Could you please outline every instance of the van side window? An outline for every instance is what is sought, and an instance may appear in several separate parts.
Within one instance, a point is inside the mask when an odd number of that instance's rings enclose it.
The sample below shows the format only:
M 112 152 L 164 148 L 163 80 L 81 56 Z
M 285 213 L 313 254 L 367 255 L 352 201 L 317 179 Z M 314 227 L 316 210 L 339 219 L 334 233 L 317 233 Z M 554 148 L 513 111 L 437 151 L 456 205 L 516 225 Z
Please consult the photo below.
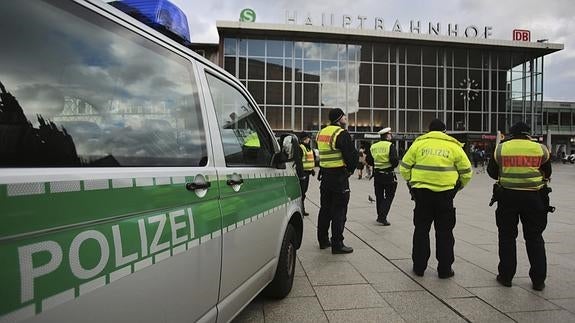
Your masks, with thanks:
M 95 167 L 118 166 L 204 166 L 207 162 L 207 147 L 198 91 L 191 63 L 186 59 L 107 19 L 70 2 L 57 2 L 53 5 L 42 1 L 8 1 L 1 4 L 0 20 L 6 28 L 0 28 L 0 38 L 4 44 L 0 54 L 0 167 Z
M 271 138 L 262 121 L 259 116 L 246 98 L 235 88 L 221 80 L 207 73 L 207 78 L 210 90 L 217 116 L 227 166 L 236 166 L 240 167 L 245 166 L 270 166 L 273 153 L 273 147 L 271 143 Z

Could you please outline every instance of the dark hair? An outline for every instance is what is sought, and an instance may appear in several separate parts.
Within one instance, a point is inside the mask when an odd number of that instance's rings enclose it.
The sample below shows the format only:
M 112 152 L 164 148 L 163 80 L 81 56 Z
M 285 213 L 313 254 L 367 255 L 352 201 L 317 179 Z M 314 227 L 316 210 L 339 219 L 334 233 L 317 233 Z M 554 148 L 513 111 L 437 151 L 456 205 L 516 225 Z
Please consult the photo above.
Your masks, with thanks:
M 446 126 L 441 120 L 437 119 L 434 119 L 430 122 L 429 127 L 429 131 L 444 131 L 446 130 Z

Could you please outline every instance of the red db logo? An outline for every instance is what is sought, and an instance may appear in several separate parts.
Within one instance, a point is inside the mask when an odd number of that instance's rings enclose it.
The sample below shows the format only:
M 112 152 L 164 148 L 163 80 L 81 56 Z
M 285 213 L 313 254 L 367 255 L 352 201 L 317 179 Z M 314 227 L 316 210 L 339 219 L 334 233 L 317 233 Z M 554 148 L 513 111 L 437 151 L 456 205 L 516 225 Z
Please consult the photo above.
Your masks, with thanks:
M 529 42 L 530 40 L 530 31 L 528 30 L 514 29 L 513 32 L 513 40 L 516 41 L 525 41 Z

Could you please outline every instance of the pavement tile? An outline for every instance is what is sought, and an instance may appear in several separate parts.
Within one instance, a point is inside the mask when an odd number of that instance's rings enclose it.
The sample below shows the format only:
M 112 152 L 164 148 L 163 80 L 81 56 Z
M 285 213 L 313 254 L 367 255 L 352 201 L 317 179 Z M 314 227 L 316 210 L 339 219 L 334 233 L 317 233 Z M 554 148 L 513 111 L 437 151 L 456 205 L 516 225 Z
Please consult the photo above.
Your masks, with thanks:
M 540 311 L 526 312 L 522 312 L 508 313 L 512 318 L 519 322 L 523 322 L 527 323 L 531 322 L 535 323 L 544 322 L 559 322 L 564 323 L 571 322 L 575 322 L 575 315 L 567 311 L 561 310 L 555 310 L 553 311 Z
M 570 312 L 575 314 L 575 298 L 568 298 L 566 299 L 551 299 L 550 301 L 555 304 Z
M 297 276 L 295 277 L 294 278 L 294 282 L 292 288 L 292 289 L 287 297 L 293 297 L 316 296 L 314 291 L 307 277 L 308 276 Z
M 314 286 L 318 298 L 324 310 L 348 309 L 352 309 L 376 307 L 389 308 L 389 306 L 371 285 L 367 284 L 358 284 L 354 285 L 322 286 Z
M 304 265 L 306 269 L 307 275 L 312 285 L 334 285 L 353 284 L 366 283 L 365 279 L 361 275 L 349 262 L 327 262 L 325 263 L 316 265 L 308 268 Z
M 426 291 L 411 291 L 409 292 L 403 292 L 381 293 L 382 296 L 406 322 L 465 322 L 465 320 L 460 317 L 447 306 L 438 300 Z
M 421 279 L 417 281 L 422 285 L 429 291 L 441 299 L 454 298 L 468 297 L 473 296 L 467 289 L 459 285 L 452 279 L 440 279 L 435 275 L 428 275 Z
M 396 272 L 397 268 L 391 263 L 376 252 L 370 249 L 362 249 L 354 252 L 345 256 L 350 263 L 362 274 L 372 272 L 377 272 L 381 273 L 388 272 Z
M 397 259 L 411 259 L 411 251 L 402 249 L 385 239 L 375 240 L 370 242 L 370 245 L 388 259 L 392 260 Z
M 409 291 L 414 291 L 423 289 L 419 284 L 414 281 L 402 272 L 392 272 L 388 273 L 367 273 L 363 275 L 371 285 L 379 292 Z
M 330 249 L 321 250 L 318 246 L 317 251 L 308 252 L 306 251 L 302 252 L 298 252 L 298 258 L 304 270 L 307 271 L 317 266 L 325 263 L 336 262 L 347 262 L 347 259 L 341 255 L 332 255 Z
M 295 271 L 294 275 L 295 277 L 302 276 L 306 276 L 305 272 L 302 266 L 300 260 L 299 262 L 299 258 L 297 261 L 296 259 Z
M 519 287 L 515 286 L 510 288 L 501 286 L 499 287 L 485 287 L 469 288 L 468 290 L 479 297 L 487 303 L 505 313 L 510 312 L 545 310 L 554 310 L 558 307 L 543 298 L 533 294 Z
M 480 287 L 499 286 L 496 280 L 496 272 L 490 272 L 472 263 L 464 261 L 457 261 L 454 265 L 454 269 L 456 274 L 452 279 L 460 285 L 464 287 Z
M 400 315 L 394 312 L 393 309 L 381 308 L 366 308 L 364 309 L 342 310 L 336 310 L 326 311 L 326 314 L 330 323 L 338 323 L 361 322 L 383 322 L 396 323 L 405 322 Z
M 447 303 L 472 322 L 512 322 L 514 321 L 507 316 L 483 301 L 475 297 L 469 298 L 461 298 L 447 299 Z
M 370 247 L 353 234 L 352 234 L 348 231 L 347 230 L 344 234 L 344 244 L 347 246 L 353 247 L 355 252 L 361 249 L 369 249 Z
M 327 318 L 316 297 L 294 297 L 292 298 L 288 298 L 278 301 L 266 301 L 264 304 L 265 322 L 308 322 L 312 323 L 319 322 L 327 322 Z
M 240 313 L 238 315 L 233 321 L 235 323 L 265 323 L 263 307 L 264 309 L 264 297 L 258 296 Z
M 575 298 L 575 282 L 562 279 L 555 277 L 551 277 L 545 281 L 546 287 L 543 291 L 536 291 L 532 289 L 532 283 L 530 278 L 526 278 L 514 279 L 514 283 L 528 291 L 546 299 L 556 299 L 571 298 Z

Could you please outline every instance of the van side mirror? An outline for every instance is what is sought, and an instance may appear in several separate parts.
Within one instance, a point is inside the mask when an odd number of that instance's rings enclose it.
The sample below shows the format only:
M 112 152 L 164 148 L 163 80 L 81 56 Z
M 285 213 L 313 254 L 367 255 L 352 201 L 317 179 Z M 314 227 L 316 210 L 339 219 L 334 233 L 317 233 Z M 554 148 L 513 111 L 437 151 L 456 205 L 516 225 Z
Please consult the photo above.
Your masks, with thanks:
M 298 139 L 295 135 L 291 134 L 284 134 L 277 140 L 281 148 L 280 152 L 276 153 L 273 157 L 273 161 L 272 162 L 275 167 L 279 169 L 285 169 L 286 167 L 285 163 L 289 162 L 294 160 L 294 150 L 299 147 L 299 143 Z
M 280 141 L 281 150 L 286 156 L 286 162 L 293 161 L 294 159 L 294 155 L 295 149 L 299 148 L 299 141 L 297 137 L 295 135 L 291 134 L 286 134 L 281 136 Z

